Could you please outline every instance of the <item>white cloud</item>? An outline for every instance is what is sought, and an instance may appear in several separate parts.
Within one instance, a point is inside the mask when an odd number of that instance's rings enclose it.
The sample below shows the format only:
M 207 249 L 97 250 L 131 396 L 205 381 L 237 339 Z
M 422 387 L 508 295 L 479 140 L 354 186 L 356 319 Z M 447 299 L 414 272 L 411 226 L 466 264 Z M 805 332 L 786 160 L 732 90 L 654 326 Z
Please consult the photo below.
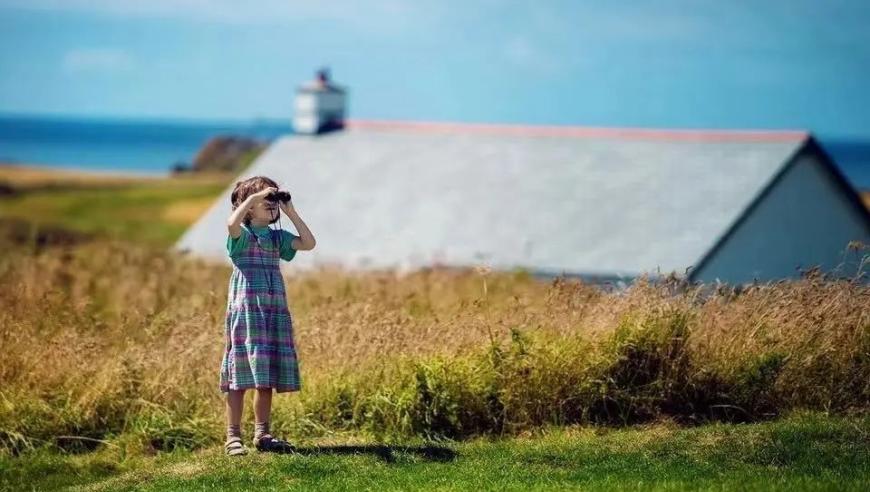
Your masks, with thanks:
M 80 48 L 69 51 L 65 54 L 63 61 L 63 68 L 69 72 L 91 72 L 95 71 L 104 72 L 110 72 L 131 69 L 134 65 L 134 61 L 131 55 L 126 51 L 121 49 L 106 47 L 100 47 L 96 48 Z

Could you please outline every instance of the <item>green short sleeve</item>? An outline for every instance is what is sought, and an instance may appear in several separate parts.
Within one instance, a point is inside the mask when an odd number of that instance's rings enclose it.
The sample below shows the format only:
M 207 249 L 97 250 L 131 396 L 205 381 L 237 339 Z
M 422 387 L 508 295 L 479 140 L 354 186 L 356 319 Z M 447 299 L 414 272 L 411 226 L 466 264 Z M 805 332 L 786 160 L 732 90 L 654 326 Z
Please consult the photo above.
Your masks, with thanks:
M 281 245 L 280 258 L 286 261 L 291 261 L 295 256 L 296 250 L 292 248 L 291 244 L 293 239 L 299 238 L 300 237 L 293 234 L 288 231 L 281 229 Z
M 244 250 L 248 242 L 248 235 L 247 231 L 243 227 L 241 235 L 237 238 L 233 238 L 228 235 L 227 238 L 227 251 L 229 256 L 231 257 L 235 256 L 239 253 Z

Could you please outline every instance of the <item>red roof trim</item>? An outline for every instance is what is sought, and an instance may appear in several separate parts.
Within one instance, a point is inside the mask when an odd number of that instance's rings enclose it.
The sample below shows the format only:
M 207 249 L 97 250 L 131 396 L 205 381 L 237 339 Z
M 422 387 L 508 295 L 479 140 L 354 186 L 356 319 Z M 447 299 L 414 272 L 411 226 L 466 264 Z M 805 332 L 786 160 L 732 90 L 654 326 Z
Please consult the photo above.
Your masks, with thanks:
M 587 138 L 611 138 L 676 141 L 737 141 L 760 142 L 793 142 L 805 140 L 809 135 L 807 131 L 789 130 L 718 130 L 633 128 L 525 125 L 465 123 L 412 121 L 371 120 L 350 119 L 345 122 L 346 128 L 421 132 L 529 136 Z

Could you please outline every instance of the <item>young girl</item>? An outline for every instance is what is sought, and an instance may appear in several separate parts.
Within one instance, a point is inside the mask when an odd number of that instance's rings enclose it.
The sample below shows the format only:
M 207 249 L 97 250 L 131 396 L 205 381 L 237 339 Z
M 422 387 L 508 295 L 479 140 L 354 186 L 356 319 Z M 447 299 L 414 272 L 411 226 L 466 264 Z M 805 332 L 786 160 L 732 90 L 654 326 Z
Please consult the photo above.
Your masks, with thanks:
M 227 250 L 234 266 L 229 284 L 225 330 L 226 348 L 220 368 L 220 390 L 227 393 L 227 438 L 225 449 L 228 455 L 246 455 L 240 429 L 245 389 L 256 389 L 254 401 L 255 419 L 254 447 L 260 451 L 282 451 L 290 448 L 288 442 L 270 436 L 269 428 L 273 388 L 277 392 L 298 391 L 301 387 L 293 334 L 292 319 L 288 309 L 285 287 L 279 268 L 279 259 L 291 261 L 298 250 L 312 250 L 316 240 L 294 208 L 288 194 L 275 201 L 267 200 L 267 196 L 278 191 L 278 184 L 269 178 L 258 176 L 237 182 L 231 196 L 233 210 L 228 220 Z M 268 226 L 279 220 L 281 210 L 288 216 L 298 232 L 298 237 L 282 229 L 273 229 Z

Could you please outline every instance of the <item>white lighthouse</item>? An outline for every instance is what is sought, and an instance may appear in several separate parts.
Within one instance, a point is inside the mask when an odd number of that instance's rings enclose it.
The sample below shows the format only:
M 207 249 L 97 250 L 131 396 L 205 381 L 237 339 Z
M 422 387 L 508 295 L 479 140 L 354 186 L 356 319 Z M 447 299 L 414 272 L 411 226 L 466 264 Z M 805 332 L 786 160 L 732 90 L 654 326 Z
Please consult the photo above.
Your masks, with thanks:
M 324 68 L 318 71 L 314 80 L 298 87 L 295 95 L 293 125 L 295 133 L 304 134 L 317 134 L 343 128 L 346 109 L 346 90 L 331 83 L 328 70 Z

